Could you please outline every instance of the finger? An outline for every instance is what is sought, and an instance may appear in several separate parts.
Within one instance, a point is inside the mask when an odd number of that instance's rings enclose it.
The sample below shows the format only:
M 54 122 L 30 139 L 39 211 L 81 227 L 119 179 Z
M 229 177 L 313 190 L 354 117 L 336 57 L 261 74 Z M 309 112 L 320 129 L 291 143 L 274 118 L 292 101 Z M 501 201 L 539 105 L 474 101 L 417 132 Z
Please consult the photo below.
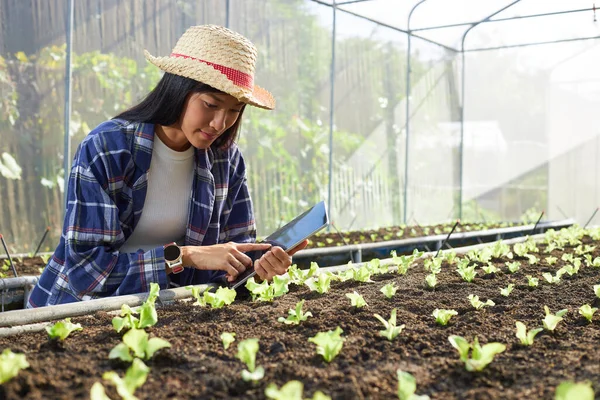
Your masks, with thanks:
M 261 250 L 267 250 L 271 248 L 271 244 L 269 243 L 236 243 L 236 249 L 242 252 Z
M 276 262 L 280 263 L 286 267 L 290 265 L 291 265 L 291 256 L 290 256 L 281 248 L 277 246 L 275 246 L 266 254 L 271 253 L 277 260 Z
M 237 261 L 242 263 L 245 268 L 251 267 L 252 265 L 252 259 L 247 255 L 234 248 L 231 253 L 232 255 Z
M 237 270 L 239 274 L 240 273 L 244 272 L 246 270 L 246 266 L 232 254 L 231 253 L 227 255 L 227 260 L 231 266 Z
M 291 256 L 295 254 L 297 252 L 306 248 L 309 242 L 307 238 L 306 240 L 305 240 L 292 249 L 293 250 L 288 251 L 288 254 Z
M 239 271 L 230 264 L 228 263 L 219 267 L 218 269 L 223 270 L 233 279 L 231 280 L 235 280 L 239 274 Z
M 286 269 L 273 253 L 267 252 L 260 260 L 262 265 L 265 269 L 269 275 L 268 279 L 270 280 L 276 275 L 280 275 L 281 273 L 285 273 Z
M 256 260 L 254 264 L 254 268 L 257 274 L 260 278 L 262 280 L 264 280 L 268 278 L 268 273 L 262 266 L 260 262 L 260 260 Z

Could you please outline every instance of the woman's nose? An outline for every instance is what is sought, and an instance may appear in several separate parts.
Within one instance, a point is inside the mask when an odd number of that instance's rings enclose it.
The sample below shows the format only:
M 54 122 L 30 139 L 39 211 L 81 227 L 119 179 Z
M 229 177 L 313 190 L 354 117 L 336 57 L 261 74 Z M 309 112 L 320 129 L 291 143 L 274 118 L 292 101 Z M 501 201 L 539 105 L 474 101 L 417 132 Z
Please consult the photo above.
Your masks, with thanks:
M 214 129 L 220 132 L 225 129 L 226 121 L 226 114 L 223 112 L 216 112 L 211 122 L 210 126 Z

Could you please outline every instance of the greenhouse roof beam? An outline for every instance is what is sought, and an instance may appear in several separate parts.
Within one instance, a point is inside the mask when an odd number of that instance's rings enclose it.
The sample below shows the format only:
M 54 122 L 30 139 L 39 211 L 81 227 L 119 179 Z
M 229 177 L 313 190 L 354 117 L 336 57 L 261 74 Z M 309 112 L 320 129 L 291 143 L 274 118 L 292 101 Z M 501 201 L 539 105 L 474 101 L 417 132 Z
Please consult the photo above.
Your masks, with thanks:
M 560 43 L 579 41 L 588 40 L 600 39 L 600 36 L 592 36 L 590 37 L 583 37 L 567 39 L 562 39 L 550 41 L 539 42 L 535 42 L 522 44 L 508 45 L 492 47 L 483 48 L 479 48 L 464 50 L 465 53 L 472 52 L 476 52 L 492 50 L 496 50 L 514 48 L 532 46 Z
M 550 16 L 582 12 L 590 11 L 594 11 L 594 8 L 587 8 L 583 9 L 567 10 L 563 11 L 546 13 L 526 15 L 522 16 L 516 16 L 504 18 L 492 19 L 483 22 L 487 23 L 498 22 L 502 22 L 520 19 L 524 19 Z M 455 27 L 465 26 L 482 23 L 480 22 L 467 22 L 452 24 L 435 26 L 419 28 L 412 29 L 413 32 L 448 28 Z
M 460 52 L 456 49 L 427 38 L 420 36 L 403 29 L 397 27 L 392 25 L 387 24 L 354 12 L 338 7 L 341 4 L 337 2 L 335 7 L 337 10 L 354 16 L 393 30 L 411 35 L 414 37 L 438 46 L 457 53 Z M 334 8 L 334 5 L 321 0 L 310 0 L 316 3 L 330 7 Z M 371 0 L 364 0 L 367 1 L 373 1 Z

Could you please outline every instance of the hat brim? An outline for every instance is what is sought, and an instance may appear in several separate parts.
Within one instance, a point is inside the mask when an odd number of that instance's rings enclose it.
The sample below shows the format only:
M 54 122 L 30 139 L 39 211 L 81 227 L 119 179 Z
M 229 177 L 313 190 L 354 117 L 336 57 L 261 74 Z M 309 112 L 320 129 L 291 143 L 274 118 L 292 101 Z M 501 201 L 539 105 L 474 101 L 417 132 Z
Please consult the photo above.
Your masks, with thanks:
M 260 108 L 271 110 L 275 108 L 275 101 L 271 93 L 256 84 L 252 90 L 235 85 L 227 76 L 213 67 L 197 60 L 175 57 L 154 57 L 145 49 L 144 54 L 147 60 L 162 70 L 173 74 L 186 77 L 209 85 L 223 92 L 231 95 L 242 102 Z

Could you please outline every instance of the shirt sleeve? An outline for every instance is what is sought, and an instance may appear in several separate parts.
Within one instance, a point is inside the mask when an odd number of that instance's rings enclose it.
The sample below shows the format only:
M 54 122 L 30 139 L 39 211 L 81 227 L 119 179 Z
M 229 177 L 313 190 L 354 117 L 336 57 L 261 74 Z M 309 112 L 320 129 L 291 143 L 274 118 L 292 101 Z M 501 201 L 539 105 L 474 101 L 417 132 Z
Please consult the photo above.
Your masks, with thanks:
M 101 142 L 106 139 L 92 138 L 83 142 L 76 155 L 69 179 L 67 195 L 68 199 L 64 226 L 65 252 L 63 285 L 68 285 L 68 292 L 82 300 L 108 296 L 147 292 L 152 282 L 159 283 L 161 290 L 169 286 L 165 268 L 163 248 L 156 248 L 146 252 L 128 253 L 119 253 L 118 249 L 125 241 L 120 218 L 120 212 L 115 200 L 117 195 L 122 195 L 124 182 L 123 175 L 124 168 L 117 167 L 126 163 L 127 156 L 114 150 L 108 151 Z

